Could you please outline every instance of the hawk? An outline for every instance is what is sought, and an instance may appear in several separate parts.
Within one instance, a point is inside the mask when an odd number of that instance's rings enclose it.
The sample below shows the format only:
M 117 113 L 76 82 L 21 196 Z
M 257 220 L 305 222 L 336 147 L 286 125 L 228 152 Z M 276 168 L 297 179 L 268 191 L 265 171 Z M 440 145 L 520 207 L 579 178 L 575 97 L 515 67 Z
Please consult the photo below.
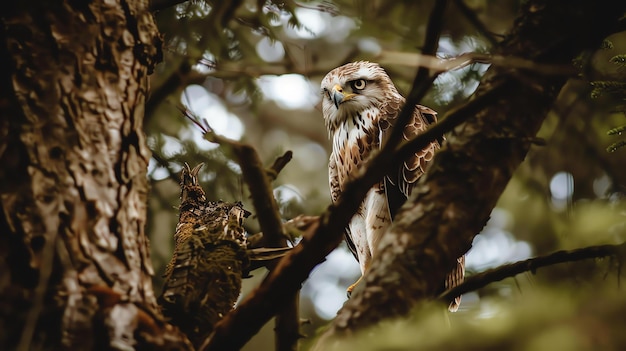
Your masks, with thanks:
M 396 88 L 384 69 L 374 62 L 360 61 L 346 64 L 332 70 L 323 78 L 321 85 L 323 116 L 333 146 L 329 161 L 329 180 L 332 202 L 337 200 L 347 182 L 367 160 L 371 153 L 385 142 L 393 127 L 405 100 Z M 389 172 L 385 178 L 371 188 L 346 228 L 345 239 L 350 249 L 359 263 L 362 275 L 367 271 L 381 239 L 401 205 L 406 201 L 419 177 L 424 173 L 435 152 L 440 146 L 441 141 L 434 141 L 430 145 L 407 158 L 400 167 Z M 428 124 L 436 122 L 436 112 L 428 107 L 416 105 L 413 116 L 404 128 L 403 136 L 406 140 L 413 138 L 426 129 Z M 457 260 L 457 265 L 445 281 L 445 288 L 455 286 L 464 279 L 464 255 Z M 450 310 L 455 312 L 460 302 L 460 296 L 450 303 Z M 348 295 L 360 281 L 362 277 L 348 288 Z

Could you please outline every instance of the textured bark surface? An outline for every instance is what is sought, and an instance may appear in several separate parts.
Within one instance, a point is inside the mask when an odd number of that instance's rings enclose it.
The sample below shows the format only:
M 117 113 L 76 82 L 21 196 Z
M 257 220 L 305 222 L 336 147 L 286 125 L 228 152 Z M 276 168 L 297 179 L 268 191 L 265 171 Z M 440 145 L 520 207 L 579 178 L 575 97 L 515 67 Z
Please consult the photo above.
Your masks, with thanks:
M 172 329 L 158 319 L 151 279 L 153 273 L 145 230 L 147 186 L 146 171 L 150 153 L 142 133 L 142 121 L 147 90 L 147 76 L 161 57 L 161 40 L 146 1 L 28 1 L 9 5 L 3 10 L 0 55 L 3 68 L 0 78 L 0 247 L 0 291 L 1 349 L 59 349 L 88 350 L 98 348 L 126 349 L 141 341 L 164 346 Z M 170 339 L 175 345 L 178 341 L 176 334 Z
M 476 95 L 492 90 L 500 90 L 498 99 L 491 101 L 478 113 L 452 132 L 446 145 L 436 157 L 434 163 L 415 189 L 412 197 L 402 209 L 392 227 L 380 244 L 380 255 L 375 257 L 362 289 L 358 290 L 339 313 L 325 336 L 339 335 L 373 324 L 387 317 L 405 315 L 421 301 L 433 298 L 456 258 L 468 250 L 474 237 L 484 226 L 493 207 L 517 167 L 523 160 L 539 127 L 565 81 L 563 77 L 542 75 L 502 68 L 491 68 L 481 83 Z M 524 57 L 543 63 L 570 64 L 576 54 L 597 44 L 615 28 L 618 19 L 626 9 L 626 4 L 610 1 L 553 1 L 537 0 L 524 3 L 523 12 L 512 32 L 500 47 L 500 54 Z

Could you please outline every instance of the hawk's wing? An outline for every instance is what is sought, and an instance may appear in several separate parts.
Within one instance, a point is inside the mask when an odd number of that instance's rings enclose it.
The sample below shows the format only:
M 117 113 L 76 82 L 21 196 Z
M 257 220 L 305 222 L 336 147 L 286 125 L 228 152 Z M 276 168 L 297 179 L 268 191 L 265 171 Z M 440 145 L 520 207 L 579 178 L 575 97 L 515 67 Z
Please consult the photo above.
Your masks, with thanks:
M 385 189 L 391 218 L 393 219 L 396 213 L 409 196 L 415 184 L 421 175 L 425 173 L 427 164 L 432 160 L 437 149 L 439 149 L 443 142 L 443 138 L 430 144 L 424 149 L 413 154 L 396 170 L 387 175 L 385 179 Z M 427 129 L 428 125 L 436 123 L 436 112 L 429 108 L 417 104 L 411 119 L 404 128 L 403 135 L 404 140 L 409 140 L 414 138 Z M 465 256 L 463 255 L 457 259 L 456 265 L 447 276 L 444 285 L 443 289 L 449 289 L 458 285 L 463 282 L 465 273 Z M 399 109 L 394 113 L 388 113 L 386 118 L 380 120 L 381 146 L 386 142 L 395 123 Z M 449 310 L 455 312 L 458 308 L 462 298 L 459 296 L 450 301 Z
M 331 153 L 329 164 L 329 182 L 332 202 L 335 203 L 337 200 L 341 191 L 339 183 L 338 166 L 335 157 L 334 153 Z M 351 234 L 349 226 L 346 226 L 344 233 L 346 243 L 349 249 L 352 253 L 356 260 L 359 261 L 355 245 L 351 238 Z
M 441 140 L 432 142 L 424 149 L 414 153 L 399 166 L 399 168 L 389 173 L 385 179 L 385 188 L 390 214 L 393 220 L 397 211 L 406 200 L 411 193 L 413 187 L 421 175 L 425 172 L 427 164 L 433 159 L 436 150 L 440 148 Z M 405 127 L 403 133 L 404 140 L 411 140 L 427 129 L 428 125 L 436 122 L 436 112 L 428 107 L 417 105 L 411 118 Z M 380 138 L 382 146 L 386 142 L 396 122 L 397 116 L 399 112 L 399 108 L 386 112 L 379 121 L 381 137 Z

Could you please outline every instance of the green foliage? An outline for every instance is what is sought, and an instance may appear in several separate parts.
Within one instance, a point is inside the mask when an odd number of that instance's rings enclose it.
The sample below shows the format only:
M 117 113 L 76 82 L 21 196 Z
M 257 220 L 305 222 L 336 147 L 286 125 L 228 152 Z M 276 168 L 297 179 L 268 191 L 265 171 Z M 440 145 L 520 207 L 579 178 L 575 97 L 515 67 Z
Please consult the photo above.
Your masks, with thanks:
M 619 81 L 595 81 L 590 83 L 593 88 L 591 92 L 592 98 L 597 98 L 603 95 L 608 94 L 614 94 L 620 97 L 626 95 L 626 83 Z
M 510 350 L 514 351 L 583 350 L 619 350 L 626 347 L 626 339 L 621 332 L 626 325 L 623 315 L 626 311 L 621 303 L 621 295 L 615 292 L 616 284 L 612 278 L 598 283 L 595 287 L 587 286 L 563 285 L 556 287 L 537 287 L 533 289 L 523 289 L 512 297 L 500 297 L 488 299 L 479 306 L 474 306 L 460 312 L 446 315 L 440 307 L 426 308 L 409 320 L 385 323 L 335 343 L 328 349 L 345 351 L 358 350 L 368 351 L 379 350 L 421 350 Z
M 588 246 L 607 244 L 617 244 L 626 240 L 626 234 L 621 229 L 626 226 L 626 217 L 624 217 L 624 212 L 626 208 L 625 204 L 619 203 L 611 203 L 606 200 L 598 200 L 594 201 L 582 201 L 575 204 L 571 210 L 570 215 L 560 220 L 558 225 L 556 233 L 561 242 L 559 248 L 572 249 Z
M 607 151 L 610 152 L 614 152 L 626 145 L 626 140 L 621 140 L 619 141 L 614 143 L 607 147 Z M 626 125 L 621 126 L 610 129 L 607 133 L 607 135 L 616 135 L 621 136 L 624 131 L 626 130 Z
M 623 147 L 626 146 L 626 140 L 622 140 L 617 142 L 616 142 L 607 147 L 607 151 L 610 152 L 614 152 Z
M 613 49 L 614 47 L 613 42 L 607 39 L 604 39 L 600 46 L 601 49 Z
M 614 100 L 615 111 L 626 114 L 626 81 L 624 75 L 614 74 L 612 80 L 595 81 L 591 82 L 592 87 L 591 98 L 597 98 L 609 95 Z M 611 57 L 608 62 L 614 65 L 616 73 L 622 71 L 626 66 L 626 54 L 619 54 Z M 606 150 L 612 153 L 626 146 L 626 140 L 620 140 L 609 145 Z M 611 129 L 606 133 L 609 135 L 616 135 L 621 136 L 622 132 L 626 129 L 626 125 L 622 125 Z M 613 50 L 615 47 L 612 41 L 606 39 L 600 47 L 605 50 Z
M 609 61 L 610 62 L 619 66 L 624 67 L 626 66 L 626 55 L 622 54 L 621 55 L 617 55 L 612 57 Z

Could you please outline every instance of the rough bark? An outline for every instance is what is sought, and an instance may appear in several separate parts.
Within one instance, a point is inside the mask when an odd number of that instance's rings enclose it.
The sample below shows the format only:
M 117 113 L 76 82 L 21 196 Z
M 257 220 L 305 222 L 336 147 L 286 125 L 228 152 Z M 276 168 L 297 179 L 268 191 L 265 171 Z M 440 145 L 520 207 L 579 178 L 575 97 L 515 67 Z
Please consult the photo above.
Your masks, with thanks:
M 150 154 L 141 131 L 147 88 L 147 77 L 161 57 L 161 40 L 146 1 L 30 1 L 7 4 L 2 15 L 0 58 L 3 68 L 0 78 L 0 257 L 0 313 L 3 332 L 0 337 L 0 349 L 125 349 L 150 345 L 178 345 L 183 339 L 158 317 L 151 279 L 153 273 L 145 229 L 147 186 L 146 171 Z
M 523 161 L 537 131 L 565 81 L 563 77 L 542 75 L 531 72 L 492 67 L 482 81 L 476 96 L 495 90 L 500 90 L 499 98 L 489 102 L 481 111 L 454 130 L 449 137 L 447 145 L 437 155 L 433 164 L 414 191 L 412 197 L 401 210 L 395 223 L 380 244 L 379 256 L 375 257 L 362 289 L 357 291 L 340 312 L 325 336 L 341 335 L 373 324 L 388 317 L 405 315 L 420 302 L 434 297 L 456 258 L 468 250 L 474 237 L 484 226 L 493 207 L 518 165 Z M 616 28 L 617 21 L 626 9 L 626 4 L 609 1 L 552 1 L 538 0 L 525 3 L 522 14 L 511 33 L 500 46 L 499 54 L 525 57 L 540 63 L 569 64 L 577 53 L 598 43 Z

